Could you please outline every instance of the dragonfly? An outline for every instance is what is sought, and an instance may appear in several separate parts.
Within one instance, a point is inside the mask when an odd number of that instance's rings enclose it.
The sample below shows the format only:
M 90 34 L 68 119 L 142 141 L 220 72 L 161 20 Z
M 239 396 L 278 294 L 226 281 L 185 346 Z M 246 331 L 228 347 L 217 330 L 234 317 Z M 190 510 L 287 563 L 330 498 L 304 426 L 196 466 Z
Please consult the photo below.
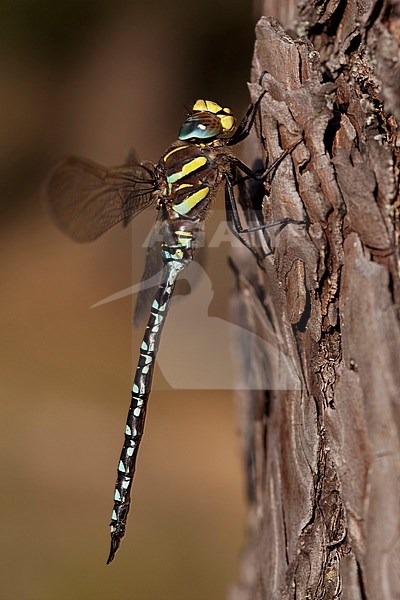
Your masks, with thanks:
M 132 389 L 123 445 L 118 464 L 111 524 L 111 544 L 107 564 L 112 562 L 125 534 L 131 499 L 131 491 L 139 448 L 142 437 L 156 358 L 160 343 L 162 331 L 178 276 L 194 259 L 204 228 L 204 222 L 218 188 L 225 186 L 225 203 L 228 227 L 256 256 L 257 252 L 249 241 L 248 233 L 286 223 L 289 219 L 247 227 L 243 226 L 234 190 L 243 181 L 249 179 L 264 182 L 300 141 L 296 142 L 286 150 L 269 166 L 257 171 L 250 168 L 233 154 L 229 148 L 243 141 L 252 129 L 264 92 L 248 109 L 238 126 L 231 110 L 213 101 L 201 99 L 196 101 L 181 127 L 177 140 L 163 154 L 157 164 L 142 162 L 132 153 L 125 165 L 107 168 L 83 158 L 69 157 L 56 166 L 48 181 L 46 194 L 48 209 L 59 228 L 76 241 L 87 242 L 97 238 L 117 223 L 127 224 L 143 210 L 153 204 L 159 211 L 161 243 L 159 250 L 163 264 L 162 277 L 154 296 L 147 324 L 140 347 L 140 351 Z

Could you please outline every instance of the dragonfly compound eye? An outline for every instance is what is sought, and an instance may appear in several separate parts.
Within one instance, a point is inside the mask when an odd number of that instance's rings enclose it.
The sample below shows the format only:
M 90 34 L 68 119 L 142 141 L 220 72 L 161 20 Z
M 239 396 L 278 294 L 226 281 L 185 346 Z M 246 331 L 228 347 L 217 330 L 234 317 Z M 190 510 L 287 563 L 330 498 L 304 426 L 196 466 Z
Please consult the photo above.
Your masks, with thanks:
M 195 102 L 192 109 L 192 113 L 187 119 L 182 127 L 179 135 L 179 139 L 184 140 L 209 140 L 218 136 L 232 132 L 235 128 L 236 124 L 234 116 L 229 108 L 224 108 L 213 101 L 200 99 Z
M 179 135 L 179 140 L 209 140 L 216 137 L 224 132 L 222 124 L 219 118 L 215 115 L 209 112 L 196 112 L 188 116 L 181 128 Z
M 233 131 L 236 126 L 236 122 L 234 117 L 230 109 L 226 107 L 224 108 L 220 105 L 210 100 L 197 100 L 192 109 L 193 113 L 197 111 L 206 111 L 217 116 L 221 123 L 222 127 L 222 133 L 229 133 Z

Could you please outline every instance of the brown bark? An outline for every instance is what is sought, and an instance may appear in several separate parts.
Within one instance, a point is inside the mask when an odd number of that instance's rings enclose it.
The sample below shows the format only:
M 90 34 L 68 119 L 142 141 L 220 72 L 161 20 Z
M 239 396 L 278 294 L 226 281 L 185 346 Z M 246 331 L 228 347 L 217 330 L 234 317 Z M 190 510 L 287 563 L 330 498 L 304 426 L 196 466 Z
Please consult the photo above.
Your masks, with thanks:
M 240 581 L 231 592 L 231 600 L 343 598 L 347 599 L 400 599 L 400 537 L 399 508 L 400 486 L 399 436 L 400 420 L 400 301 L 398 239 L 399 188 L 399 158 L 396 116 L 400 116 L 400 21 L 398 5 L 373 0 L 310 2 L 286 3 L 291 23 L 286 21 L 287 33 L 274 17 L 262 18 L 257 26 L 252 78 L 255 83 L 263 70 L 262 88 L 256 83 L 250 85 L 253 101 L 266 89 L 258 135 L 266 156 L 276 157 L 301 136 L 303 141 L 281 165 L 273 179 L 269 199 L 264 198 L 263 211 L 266 222 L 287 217 L 305 224 L 289 224 L 271 238 L 273 251 L 260 266 L 244 252 L 235 254 L 241 322 L 253 325 L 261 336 L 273 330 L 275 345 L 293 368 L 289 378 L 277 372 L 278 389 L 242 392 L 241 403 L 251 501 L 247 545 L 243 554 Z M 245 350 L 247 364 L 257 381 L 264 380 L 268 365 L 276 364 L 253 345 Z M 257 234 L 258 241 L 265 245 L 265 235 Z M 271 10 L 279 3 L 265 2 Z

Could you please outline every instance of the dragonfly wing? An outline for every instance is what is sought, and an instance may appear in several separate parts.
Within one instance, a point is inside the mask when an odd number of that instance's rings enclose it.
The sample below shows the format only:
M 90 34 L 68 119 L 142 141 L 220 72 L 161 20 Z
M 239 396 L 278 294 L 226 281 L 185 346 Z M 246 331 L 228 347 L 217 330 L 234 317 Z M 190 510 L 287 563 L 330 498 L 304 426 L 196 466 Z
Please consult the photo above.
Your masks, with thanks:
M 154 225 L 146 244 L 147 248 L 146 260 L 144 270 L 141 281 L 141 289 L 138 294 L 133 317 L 133 322 L 136 327 L 140 325 L 150 312 L 150 306 L 155 294 L 154 288 L 158 286 L 163 279 L 165 267 L 162 257 L 161 249 L 162 235 L 162 227 L 159 219 Z
M 126 164 L 129 165 L 139 166 L 145 169 L 150 173 L 151 173 L 152 178 L 153 183 L 155 179 L 154 172 L 155 168 L 153 163 L 149 161 L 141 161 L 137 155 L 135 150 L 131 149 L 128 154 Z M 127 226 L 135 216 L 136 213 L 130 215 L 123 220 L 123 226 Z M 153 186 L 153 190 L 156 188 Z
M 81 242 L 92 241 L 116 224 L 122 222 L 126 225 L 135 216 L 152 203 L 155 184 L 154 165 L 150 163 L 140 163 L 136 162 L 118 167 L 106 168 L 93 162 L 81 158 L 69 157 L 56 167 L 48 180 L 46 188 L 46 203 L 54 220 L 61 230 L 75 240 Z

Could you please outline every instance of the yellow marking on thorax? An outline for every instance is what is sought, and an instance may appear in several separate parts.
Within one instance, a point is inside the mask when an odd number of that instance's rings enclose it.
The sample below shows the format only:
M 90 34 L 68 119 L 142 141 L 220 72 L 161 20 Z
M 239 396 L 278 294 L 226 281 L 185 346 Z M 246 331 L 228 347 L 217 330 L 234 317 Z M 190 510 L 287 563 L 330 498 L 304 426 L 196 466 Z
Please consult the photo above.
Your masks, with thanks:
M 194 159 L 183 165 L 181 170 L 166 177 L 169 184 L 174 183 L 178 181 L 182 178 L 198 169 L 203 166 L 207 163 L 207 158 L 201 156 Z
M 209 194 L 209 188 L 205 186 L 201 188 L 197 191 L 186 198 L 184 201 L 177 205 L 173 206 L 174 211 L 181 215 L 186 215 Z
M 182 145 L 184 146 L 179 146 L 173 149 L 164 156 L 163 160 L 164 160 L 165 163 L 171 155 L 178 151 L 190 147 L 187 145 Z

